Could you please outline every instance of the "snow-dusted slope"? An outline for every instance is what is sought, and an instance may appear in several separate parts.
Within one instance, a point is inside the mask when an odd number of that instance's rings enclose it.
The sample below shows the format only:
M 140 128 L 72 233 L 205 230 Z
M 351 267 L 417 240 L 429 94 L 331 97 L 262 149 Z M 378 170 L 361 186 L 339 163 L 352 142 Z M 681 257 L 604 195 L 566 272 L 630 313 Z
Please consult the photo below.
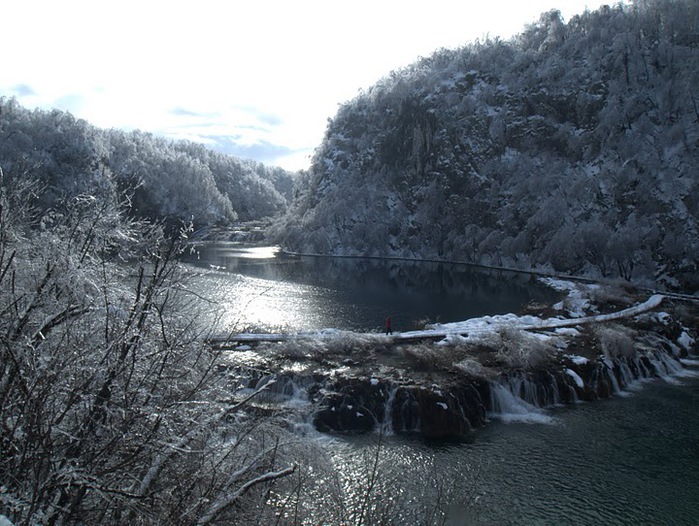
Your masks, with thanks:
M 289 249 L 304 252 L 438 258 L 491 265 L 660 282 L 693 293 L 698 289 L 699 231 L 699 129 L 698 123 L 699 48 L 691 38 L 699 15 L 699 5 L 694 0 L 654 1 L 607 7 L 563 21 L 557 12 L 546 13 L 514 40 L 472 44 L 459 50 L 443 50 L 391 75 L 340 108 L 314 158 L 279 240 Z

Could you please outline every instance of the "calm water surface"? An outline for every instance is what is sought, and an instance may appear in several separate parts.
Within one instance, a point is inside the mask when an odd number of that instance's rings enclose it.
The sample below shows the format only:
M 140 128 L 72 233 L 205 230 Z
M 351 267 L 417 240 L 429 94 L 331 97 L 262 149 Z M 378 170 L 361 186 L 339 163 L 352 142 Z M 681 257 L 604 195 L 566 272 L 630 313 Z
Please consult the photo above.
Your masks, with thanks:
M 200 292 L 223 306 L 224 321 L 230 328 L 301 331 L 329 328 L 368 331 L 381 330 L 386 316 L 392 313 L 394 330 L 412 330 L 423 320 L 446 322 L 463 320 L 478 316 L 519 312 L 528 302 L 552 302 L 558 298 L 558 294 L 540 283 L 535 277 L 526 274 L 480 269 L 463 265 L 393 260 L 359 259 L 285 255 L 273 247 L 248 248 L 232 244 L 221 243 L 198 247 L 184 259 L 186 263 L 208 272 L 197 283 Z

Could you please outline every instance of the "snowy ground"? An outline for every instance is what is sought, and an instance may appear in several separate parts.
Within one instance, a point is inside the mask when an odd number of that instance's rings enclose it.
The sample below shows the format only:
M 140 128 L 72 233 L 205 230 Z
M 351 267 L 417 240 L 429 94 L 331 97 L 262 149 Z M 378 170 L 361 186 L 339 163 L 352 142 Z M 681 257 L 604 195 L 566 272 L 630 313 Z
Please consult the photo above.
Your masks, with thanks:
M 513 314 L 490 316 L 452 323 L 432 325 L 428 330 L 407 332 L 396 335 L 395 339 L 414 339 L 422 336 L 429 337 L 442 336 L 446 338 L 458 335 L 470 340 L 476 340 L 486 335 L 506 327 L 521 330 L 561 330 L 586 324 L 612 321 L 632 317 L 657 308 L 665 297 L 657 293 L 641 304 L 609 314 L 586 316 L 575 318 L 541 318 L 534 316 L 520 316 Z

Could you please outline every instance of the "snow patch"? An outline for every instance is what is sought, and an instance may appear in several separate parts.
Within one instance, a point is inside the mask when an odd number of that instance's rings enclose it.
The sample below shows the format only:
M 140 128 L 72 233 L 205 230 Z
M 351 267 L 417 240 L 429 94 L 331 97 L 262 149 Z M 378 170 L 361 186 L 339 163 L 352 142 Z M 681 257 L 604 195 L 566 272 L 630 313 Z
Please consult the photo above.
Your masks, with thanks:
M 572 378 L 573 378 L 579 388 L 583 389 L 584 387 L 584 383 L 581 377 L 574 371 L 570 369 L 566 369 L 566 374 Z
M 664 312 L 659 312 L 651 314 L 651 319 L 652 319 L 665 325 L 669 324 L 671 321 L 671 317 L 668 313 Z
M 576 337 L 580 335 L 580 333 L 577 329 L 573 328 L 557 328 L 554 332 L 559 335 Z
M 566 293 L 567 297 L 563 300 L 553 305 L 554 309 L 567 312 L 571 317 L 578 318 L 585 317 L 592 307 L 588 297 L 591 291 L 599 288 L 599 286 L 594 284 L 584 285 L 560 279 L 552 278 L 543 278 L 541 281 L 555 290 Z
M 677 343 L 681 345 L 686 351 L 691 351 L 696 341 L 684 330 L 678 339 L 677 338 Z
M 567 355 L 567 358 L 571 359 L 572 362 L 577 365 L 583 365 L 589 362 L 589 359 L 581 356 L 575 355 Z

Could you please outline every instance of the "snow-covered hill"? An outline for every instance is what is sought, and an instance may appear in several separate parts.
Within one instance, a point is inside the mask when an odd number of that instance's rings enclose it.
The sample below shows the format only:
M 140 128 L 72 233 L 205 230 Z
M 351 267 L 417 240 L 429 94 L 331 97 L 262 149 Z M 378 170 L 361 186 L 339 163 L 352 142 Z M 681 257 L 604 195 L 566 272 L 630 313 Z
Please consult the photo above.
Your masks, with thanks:
M 696 37 L 699 6 L 694 0 L 651 0 L 588 12 L 564 22 L 557 11 L 547 13 L 512 40 L 477 42 L 457 50 L 443 50 L 387 77 L 340 108 L 314 158 L 278 239 L 291 250 L 319 253 L 438 258 L 526 269 L 541 269 L 599 277 L 619 277 L 632 281 L 655 282 L 694 293 L 698 288 L 699 159 L 699 41 Z

